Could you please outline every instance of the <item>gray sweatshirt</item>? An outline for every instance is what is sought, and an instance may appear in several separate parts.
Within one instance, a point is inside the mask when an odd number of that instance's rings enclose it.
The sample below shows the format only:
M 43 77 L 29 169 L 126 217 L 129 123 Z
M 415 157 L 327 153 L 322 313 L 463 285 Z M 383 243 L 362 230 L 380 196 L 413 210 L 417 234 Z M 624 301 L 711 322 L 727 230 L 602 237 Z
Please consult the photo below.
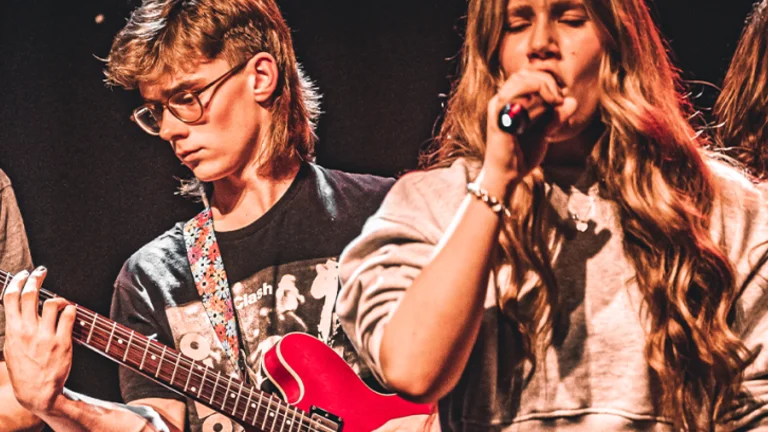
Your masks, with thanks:
M 482 324 L 469 361 L 457 386 L 439 402 L 439 419 L 443 431 L 604 431 L 671 431 L 669 419 L 658 416 L 653 407 L 652 379 L 644 352 L 648 322 L 643 307 L 642 295 L 633 278 L 634 270 L 624 253 L 621 230 L 614 202 L 600 198 L 596 185 L 591 185 L 583 176 L 562 187 L 553 182 L 547 197 L 564 224 L 572 224 L 574 236 L 565 240 L 554 265 L 564 318 L 545 354 L 537 356 L 537 370 L 518 398 L 513 395 L 513 383 L 519 379 L 510 366 L 513 358 L 511 328 L 500 315 L 493 286 L 489 281 Z M 384 328 L 411 283 L 428 262 L 465 197 L 467 182 L 476 172 L 460 159 L 449 168 L 408 174 L 397 182 L 376 214 L 368 220 L 361 235 L 342 253 L 340 268 L 343 287 L 336 306 L 344 329 L 383 384 L 379 352 Z M 710 164 L 721 190 L 711 223 L 712 237 L 722 245 L 737 269 L 737 280 L 741 282 L 764 250 L 762 243 L 768 240 L 768 210 L 758 189 L 734 170 L 719 163 Z M 768 296 L 764 295 L 768 285 L 762 276 L 746 289 L 738 304 L 735 331 L 752 351 L 758 352 L 757 359 L 747 371 L 744 385 L 750 396 L 732 410 L 734 418 L 723 430 L 768 430 L 768 351 L 760 349 L 768 336 Z M 521 287 L 523 304 L 528 288 Z

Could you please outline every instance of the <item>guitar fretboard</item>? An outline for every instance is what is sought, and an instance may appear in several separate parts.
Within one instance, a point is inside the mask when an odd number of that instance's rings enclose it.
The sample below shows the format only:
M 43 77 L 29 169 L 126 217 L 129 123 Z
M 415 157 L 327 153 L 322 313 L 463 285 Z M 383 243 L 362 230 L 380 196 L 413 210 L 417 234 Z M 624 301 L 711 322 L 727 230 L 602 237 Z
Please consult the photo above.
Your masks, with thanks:
M 201 362 L 195 360 L 88 309 L 73 303 L 77 310 L 73 334 L 73 340 L 168 387 L 177 392 L 193 399 L 243 424 L 252 426 L 262 431 L 301 432 L 307 431 L 332 432 L 329 428 L 311 418 L 307 413 L 292 406 L 269 393 L 260 391 L 232 376 L 224 375 Z M 3 296 L 13 275 L 0 269 L 0 292 Z M 42 288 L 40 292 L 41 302 L 58 296 Z

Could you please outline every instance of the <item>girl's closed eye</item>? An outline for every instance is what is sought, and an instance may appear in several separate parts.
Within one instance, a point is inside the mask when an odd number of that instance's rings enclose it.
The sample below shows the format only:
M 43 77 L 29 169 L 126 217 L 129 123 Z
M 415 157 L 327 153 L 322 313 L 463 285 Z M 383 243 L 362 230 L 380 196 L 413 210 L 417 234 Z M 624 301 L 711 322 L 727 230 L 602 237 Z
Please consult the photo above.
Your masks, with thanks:
M 590 19 L 584 15 L 576 14 L 564 14 L 558 21 L 564 24 L 575 28 L 582 27 Z
M 518 33 L 530 26 L 530 22 L 527 20 L 523 20 L 517 19 L 507 22 L 504 26 L 504 31 L 510 33 Z

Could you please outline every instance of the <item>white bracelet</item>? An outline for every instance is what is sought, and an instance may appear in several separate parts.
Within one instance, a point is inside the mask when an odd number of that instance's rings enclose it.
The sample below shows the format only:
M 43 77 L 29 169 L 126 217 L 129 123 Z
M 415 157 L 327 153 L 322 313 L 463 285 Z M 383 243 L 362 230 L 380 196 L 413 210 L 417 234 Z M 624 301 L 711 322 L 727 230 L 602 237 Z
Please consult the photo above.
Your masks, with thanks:
M 494 196 L 490 195 L 487 190 L 483 189 L 477 183 L 467 183 L 467 191 L 478 199 L 485 203 L 494 212 L 501 215 L 502 214 L 511 219 L 511 213 L 509 209 Z

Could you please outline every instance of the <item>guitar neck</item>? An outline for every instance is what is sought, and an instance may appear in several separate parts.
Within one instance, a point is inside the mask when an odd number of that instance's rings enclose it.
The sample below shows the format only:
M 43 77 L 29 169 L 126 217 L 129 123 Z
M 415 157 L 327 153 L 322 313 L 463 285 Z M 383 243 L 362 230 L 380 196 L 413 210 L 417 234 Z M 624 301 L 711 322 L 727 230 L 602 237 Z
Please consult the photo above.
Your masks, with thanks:
M 257 427 L 263 430 L 272 429 L 277 425 L 281 431 L 303 431 L 316 430 L 317 425 L 307 414 L 268 393 L 256 389 L 235 377 L 224 375 L 199 361 L 195 360 L 88 309 L 73 303 L 77 310 L 73 334 L 74 340 L 118 363 L 128 367 L 181 394 L 197 401 L 241 423 Z M 13 275 L 0 269 L 0 287 L 3 295 Z M 44 289 L 40 289 L 41 302 L 58 296 Z

